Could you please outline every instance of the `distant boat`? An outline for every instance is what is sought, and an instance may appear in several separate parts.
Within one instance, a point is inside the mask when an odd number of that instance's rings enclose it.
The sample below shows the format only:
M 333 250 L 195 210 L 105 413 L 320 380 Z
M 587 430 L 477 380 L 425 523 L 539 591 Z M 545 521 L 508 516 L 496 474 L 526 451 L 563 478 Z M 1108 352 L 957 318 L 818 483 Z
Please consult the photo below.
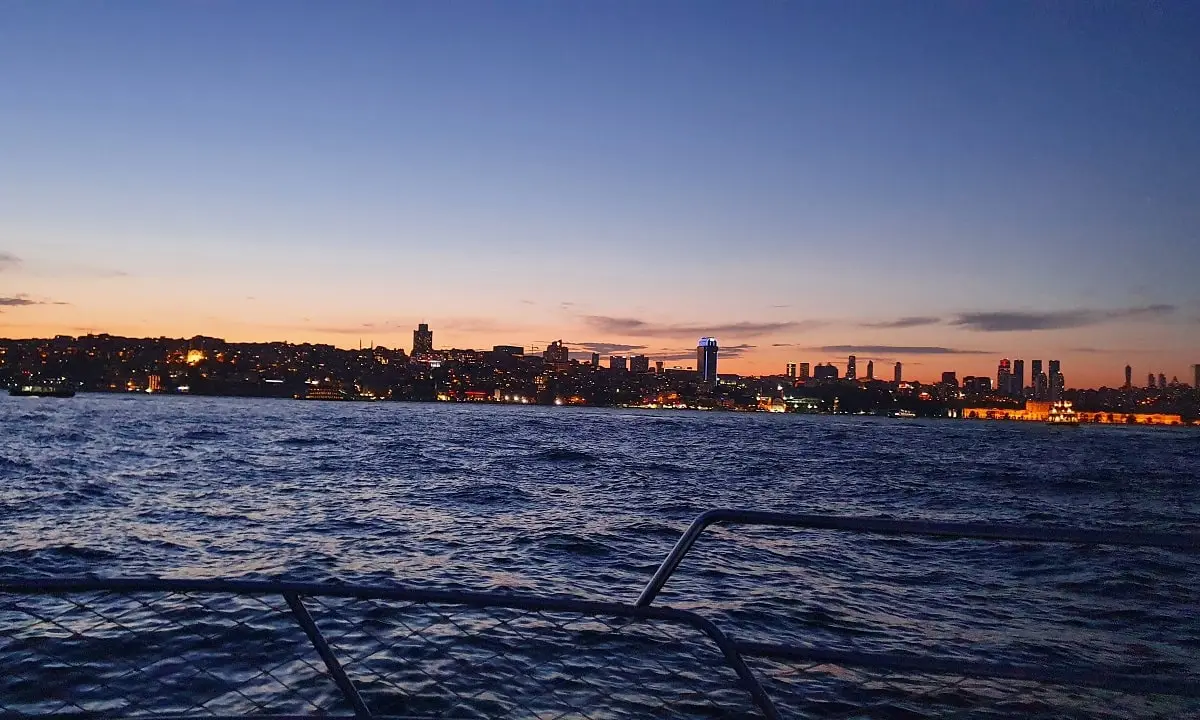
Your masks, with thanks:
M 911 410 L 905 409 L 899 409 L 891 412 L 889 417 L 898 418 L 916 418 L 917 414 Z
M 337 401 L 344 401 L 349 399 L 346 393 L 342 390 L 336 387 L 326 386 L 315 386 L 307 389 L 302 395 L 298 396 L 299 399 L 310 400 Z
M 41 397 L 69 398 L 75 395 L 75 389 L 66 383 L 58 382 L 44 382 L 40 383 L 30 383 L 9 387 L 10 396 L 28 397 L 32 396 Z
M 1065 426 L 1079 426 L 1079 418 L 1070 401 L 1060 400 L 1052 403 L 1050 407 L 1046 422 L 1050 425 Z

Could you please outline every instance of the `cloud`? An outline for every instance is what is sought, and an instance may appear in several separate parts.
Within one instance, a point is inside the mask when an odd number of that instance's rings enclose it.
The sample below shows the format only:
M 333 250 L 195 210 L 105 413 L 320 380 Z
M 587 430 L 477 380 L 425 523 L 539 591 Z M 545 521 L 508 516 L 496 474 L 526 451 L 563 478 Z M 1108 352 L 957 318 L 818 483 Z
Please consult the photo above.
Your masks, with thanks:
M 811 348 L 825 353 L 848 354 L 891 354 L 895 356 L 912 355 L 967 355 L 990 354 L 990 351 L 967 349 L 960 349 L 935 346 L 902 346 L 880 345 L 834 345 Z
M 622 318 L 606 316 L 589 315 L 582 317 L 586 323 L 601 332 L 636 337 L 679 337 L 713 335 L 725 335 L 737 337 L 751 337 L 771 334 L 787 330 L 798 331 L 822 325 L 821 321 L 741 322 L 708 325 L 690 324 L 667 324 L 655 323 L 633 318 Z
M 939 324 L 942 318 L 927 316 L 910 316 L 899 318 L 894 320 L 866 323 L 861 323 L 861 327 L 880 329 L 898 329 L 925 326 Z
M 9 270 L 19 267 L 22 262 L 20 258 L 8 252 L 0 251 L 0 271 Z
M 1082 309 L 1042 312 L 1012 311 L 961 313 L 950 323 L 967 329 L 986 332 L 1000 332 L 1066 329 L 1084 327 L 1117 320 L 1166 316 L 1176 311 L 1176 306 L 1167 304 L 1150 305 L 1108 310 Z
M 15 296 L 0 297 L 0 307 L 20 307 L 47 304 L 46 303 L 29 299 L 27 295 L 19 294 Z
M 664 353 L 648 353 L 653 359 L 667 361 L 695 360 L 697 356 L 696 349 L 677 351 L 667 351 Z M 757 346 L 746 344 L 719 347 L 718 359 L 724 359 L 739 358 L 744 356 L 746 351 L 754 348 Z
M 644 350 L 648 346 L 603 342 L 565 342 L 566 345 L 574 350 L 579 350 L 589 353 L 593 352 L 603 354 L 626 352 L 637 350 Z

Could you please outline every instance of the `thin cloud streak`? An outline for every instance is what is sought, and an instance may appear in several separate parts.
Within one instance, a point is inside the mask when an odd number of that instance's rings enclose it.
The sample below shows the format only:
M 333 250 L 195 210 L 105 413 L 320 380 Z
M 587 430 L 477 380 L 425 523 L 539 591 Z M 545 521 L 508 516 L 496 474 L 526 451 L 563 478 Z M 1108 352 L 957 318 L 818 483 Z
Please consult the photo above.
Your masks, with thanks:
M 726 335 L 736 337 L 750 337 L 773 334 L 784 331 L 801 331 L 825 324 L 818 321 L 751 322 L 747 321 L 710 325 L 688 324 L 661 324 L 638 319 L 593 315 L 587 315 L 582 318 L 588 325 L 601 332 L 612 334 L 639 337 L 678 337 L 715 335 Z
M 873 322 L 861 323 L 860 326 L 865 328 L 880 329 L 898 329 L 918 327 L 940 324 L 942 320 L 941 318 L 928 316 L 910 316 L 888 321 Z
M 21 307 L 48 304 L 44 302 L 32 300 L 25 295 L 21 294 L 14 296 L 0 297 L 0 307 Z
M 952 325 L 975 331 L 995 332 L 1050 330 L 1080 328 L 1115 321 L 1138 318 L 1164 317 L 1177 311 L 1176 306 L 1168 304 L 1151 305 L 1109 310 L 1083 309 L 1043 312 L 1010 311 L 961 313 L 951 321 Z
M 962 349 L 937 346 L 902 346 L 880 345 L 833 345 L 810 348 L 822 352 L 844 354 L 888 354 L 892 356 L 917 355 L 977 355 L 990 354 L 990 351 L 971 349 Z
M 638 350 L 644 350 L 648 347 L 644 345 L 638 345 L 604 342 L 565 342 L 565 344 L 574 351 L 576 349 L 590 353 L 598 353 L 603 354 L 627 352 Z
M 15 269 L 21 265 L 22 259 L 13 254 L 8 252 L 0 251 L 0 271 Z

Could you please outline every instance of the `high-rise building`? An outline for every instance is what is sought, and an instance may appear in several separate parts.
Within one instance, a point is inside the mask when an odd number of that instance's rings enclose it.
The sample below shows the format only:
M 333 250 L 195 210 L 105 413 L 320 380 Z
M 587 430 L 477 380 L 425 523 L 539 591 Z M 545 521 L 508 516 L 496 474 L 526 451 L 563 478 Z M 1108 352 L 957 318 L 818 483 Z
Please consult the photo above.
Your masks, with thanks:
M 645 355 L 635 355 L 630 358 L 630 370 L 634 373 L 649 373 L 649 358 Z
M 1153 373 L 1148 373 L 1146 389 L 1150 389 L 1151 390 L 1155 389 L 1156 385 L 1154 375 Z
M 1011 363 L 1009 359 L 1005 358 L 1000 361 L 997 372 L 997 377 L 995 387 L 998 392 L 1003 395 L 1011 395 Z
M 709 384 L 717 384 L 717 364 L 718 344 L 716 338 L 710 337 L 704 337 L 699 340 L 697 348 L 697 371 L 702 382 Z
M 563 344 L 561 339 L 550 343 L 543 352 L 543 357 L 546 362 L 558 364 L 565 364 L 569 362 L 569 348 Z
M 659 375 L 663 375 L 664 363 L 661 359 L 655 362 L 655 373 Z
M 839 380 L 839 372 L 835 365 L 819 363 L 813 370 L 815 380 Z
M 1046 396 L 1048 383 L 1043 374 L 1043 360 L 1031 360 L 1031 372 L 1030 383 L 1033 389 L 1033 399 L 1038 400 L 1045 400 Z
M 1057 360 L 1050 360 L 1048 363 L 1049 373 L 1049 400 L 1054 401 L 1062 399 L 1062 395 L 1065 388 L 1065 380 L 1061 370 L 1061 363 Z
M 867 367 L 867 381 L 874 381 L 874 371 L 873 360 L 869 360 Z
M 992 385 L 991 378 L 986 376 L 969 376 L 964 378 L 963 383 L 963 391 L 969 395 L 986 395 L 992 392 Z
M 902 362 L 897 361 L 894 366 L 894 382 L 899 385 L 902 381 Z
M 800 363 L 798 369 L 798 379 L 802 381 L 807 381 L 810 377 L 810 363 Z
M 796 375 L 797 368 L 795 363 L 786 363 L 786 377 L 795 379 Z
M 1013 373 L 1011 379 L 1010 396 L 1020 398 L 1024 397 L 1025 381 L 1025 363 L 1023 359 L 1015 359 L 1013 362 Z
M 1167 386 L 1166 378 L 1164 373 L 1158 373 L 1158 390 L 1166 390 Z
M 848 380 L 857 380 L 856 363 L 856 355 L 849 355 L 845 378 Z
M 626 356 L 620 355 L 612 355 L 609 359 L 609 366 L 611 370 L 623 372 L 627 371 L 628 367 L 628 360 Z
M 1132 389 L 1132 369 L 1130 365 L 1125 365 L 1125 378 L 1124 389 L 1128 390 Z
M 958 381 L 955 371 L 947 371 L 942 373 L 941 384 L 949 386 L 958 387 Z
M 1200 364 L 1196 364 L 1192 366 L 1193 372 L 1193 390 L 1200 390 Z
M 427 323 L 420 323 L 417 328 L 413 333 L 413 340 L 412 355 L 417 355 L 431 353 L 433 349 L 433 334 Z
M 593 352 L 591 355 L 591 365 L 598 368 L 600 365 L 600 354 L 597 352 Z

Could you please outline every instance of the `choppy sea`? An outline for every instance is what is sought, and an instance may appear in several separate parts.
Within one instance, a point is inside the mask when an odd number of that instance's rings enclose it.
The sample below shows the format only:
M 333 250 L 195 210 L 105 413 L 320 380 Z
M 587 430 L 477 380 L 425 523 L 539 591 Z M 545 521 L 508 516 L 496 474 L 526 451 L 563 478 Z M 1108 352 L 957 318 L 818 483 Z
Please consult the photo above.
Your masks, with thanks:
M 1187 429 L 1110 427 L 1055 428 L 1037 424 L 851 417 L 411 403 L 346 403 L 119 395 L 81 395 L 69 400 L 0 397 L 0 577 L 155 576 L 174 578 L 262 578 L 528 592 L 631 603 L 692 517 L 714 507 L 964 521 L 988 521 L 1194 532 L 1200 529 L 1200 432 Z M 924 652 L 1011 662 L 1097 662 L 1127 670 L 1200 675 L 1200 557 L 1171 551 L 870 537 L 836 532 L 716 529 L 704 538 L 667 586 L 659 603 L 700 611 L 737 636 L 889 652 Z

